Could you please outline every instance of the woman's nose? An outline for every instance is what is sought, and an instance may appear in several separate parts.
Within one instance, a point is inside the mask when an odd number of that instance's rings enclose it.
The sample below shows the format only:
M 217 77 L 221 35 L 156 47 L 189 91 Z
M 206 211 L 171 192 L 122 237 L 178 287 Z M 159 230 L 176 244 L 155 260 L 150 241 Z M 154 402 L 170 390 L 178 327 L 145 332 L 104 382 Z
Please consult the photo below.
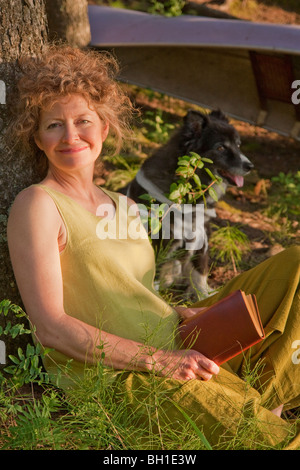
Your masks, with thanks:
M 71 143 L 77 140 L 78 140 L 78 133 L 75 125 L 70 123 L 66 123 L 64 126 L 64 130 L 62 140 L 66 143 Z

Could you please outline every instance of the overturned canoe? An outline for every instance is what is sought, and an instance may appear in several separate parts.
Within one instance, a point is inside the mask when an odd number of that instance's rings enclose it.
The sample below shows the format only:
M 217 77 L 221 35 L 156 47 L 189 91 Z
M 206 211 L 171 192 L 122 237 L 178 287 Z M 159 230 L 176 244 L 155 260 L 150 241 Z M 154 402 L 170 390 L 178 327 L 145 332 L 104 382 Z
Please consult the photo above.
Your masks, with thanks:
M 120 80 L 146 88 L 150 88 L 210 109 L 219 108 L 230 116 L 300 140 L 300 68 L 300 27 L 260 23 L 228 19 L 217 19 L 186 15 L 170 18 L 123 9 L 90 5 L 89 16 L 91 31 L 91 47 L 113 50 L 121 65 Z

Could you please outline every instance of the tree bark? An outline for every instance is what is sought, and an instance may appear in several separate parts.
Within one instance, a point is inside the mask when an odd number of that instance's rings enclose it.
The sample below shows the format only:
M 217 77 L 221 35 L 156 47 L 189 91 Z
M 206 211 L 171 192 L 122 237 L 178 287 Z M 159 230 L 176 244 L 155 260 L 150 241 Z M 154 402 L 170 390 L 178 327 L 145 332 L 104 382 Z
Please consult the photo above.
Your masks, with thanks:
M 61 40 L 73 46 L 84 47 L 90 42 L 91 36 L 88 15 L 88 4 L 87 0 L 45 0 L 47 15 L 48 15 L 49 39 L 51 41 Z
M 43 0 L 0 0 L 0 98 L 0 211 L 0 300 L 8 299 L 17 304 L 22 305 L 13 274 L 8 252 L 6 234 L 6 226 L 9 209 L 17 193 L 37 180 L 37 174 L 28 156 L 7 145 L 5 137 L 10 116 L 11 105 L 19 72 L 18 59 L 22 56 L 36 56 L 41 52 L 47 41 L 47 19 Z M 5 337 L 7 356 L 18 346 L 17 341 L 12 341 Z M 7 319 L 0 315 L 0 325 L 4 327 Z M 8 318 L 13 323 L 17 322 L 12 318 Z

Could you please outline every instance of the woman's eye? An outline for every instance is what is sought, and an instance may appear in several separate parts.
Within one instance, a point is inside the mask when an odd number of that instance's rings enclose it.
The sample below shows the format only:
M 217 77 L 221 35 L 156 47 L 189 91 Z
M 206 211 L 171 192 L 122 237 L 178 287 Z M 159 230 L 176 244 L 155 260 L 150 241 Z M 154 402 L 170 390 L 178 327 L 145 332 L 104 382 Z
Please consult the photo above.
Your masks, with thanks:
M 57 127 L 61 124 L 59 123 L 52 123 L 48 125 L 47 129 L 52 129 Z

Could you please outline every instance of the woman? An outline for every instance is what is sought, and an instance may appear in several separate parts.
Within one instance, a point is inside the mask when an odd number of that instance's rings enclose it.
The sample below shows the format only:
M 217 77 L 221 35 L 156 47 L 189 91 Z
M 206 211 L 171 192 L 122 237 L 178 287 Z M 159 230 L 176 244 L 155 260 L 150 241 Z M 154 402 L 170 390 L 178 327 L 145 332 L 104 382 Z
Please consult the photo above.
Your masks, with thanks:
M 18 195 L 11 209 L 8 225 L 8 241 L 13 268 L 25 308 L 34 327 L 37 340 L 54 351 L 45 358 L 44 364 L 49 373 L 56 375 L 67 365 L 71 366 L 63 376 L 61 387 L 71 386 L 76 377 L 83 377 L 86 366 L 102 361 L 116 381 L 116 386 L 128 391 L 132 406 L 138 406 L 152 372 L 157 375 L 166 397 L 162 407 L 173 425 L 178 420 L 178 408 L 171 401 L 179 401 L 195 420 L 199 420 L 211 442 L 217 442 L 224 429 L 235 433 L 244 411 L 259 418 L 262 438 L 271 445 L 286 439 L 288 431 L 280 415 L 284 405 L 287 409 L 300 405 L 299 369 L 291 361 L 291 344 L 299 336 L 299 250 L 291 249 L 232 281 L 219 294 L 187 309 L 170 307 L 154 290 L 153 281 L 155 268 L 153 251 L 147 238 L 142 236 L 135 240 L 127 234 L 135 208 L 131 200 L 121 204 L 121 196 L 94 185 L 93 180 L 94 166 L 110 131 L 119 146 L 132 107 L 113 80 L 118 66 L 109 55 L 52 46 L 38 59 L 25 63 L 23 77 L 19 84 L 19 103 L 15 132 L 24 143 L 28 143 L 46 164 L 46 173 L 40 184 L 30 186 Z M 241 355 L 219 368 L 215 363 L 195 350 L 180 350 L 177 335 L 177 326 L 180 318 L 189 316 L 238 287 L 256 294 L 259 302 L 267 337 L 264 343 L 252 349 L 246 359 L 252 365 L 261 360 L 264 365 L 264 372 L 259 384 L 245 392 L 246 383 L 240 378 L 246 358 Z M 103 220 L 104 208 L 116 230 L 113 237 L 99 235 L 99 225 Z M 125 223 L 126 234 L 120 235 Z

